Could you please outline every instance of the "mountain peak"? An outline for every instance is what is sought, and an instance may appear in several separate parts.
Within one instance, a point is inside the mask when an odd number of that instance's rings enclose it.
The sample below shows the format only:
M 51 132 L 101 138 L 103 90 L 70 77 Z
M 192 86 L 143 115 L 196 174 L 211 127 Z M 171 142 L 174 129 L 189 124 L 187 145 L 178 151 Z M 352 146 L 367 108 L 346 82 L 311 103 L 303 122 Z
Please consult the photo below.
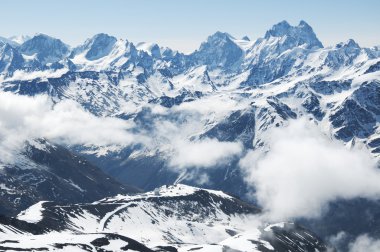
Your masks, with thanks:
M 299 27 L 312 28 L 306 21 L 302 20 L 301 20 L 298 26 Z
M 35 37 L 40 38 L 52 38 L 52 37 L 46 34 L 42 33 L 35 33 L 35 35 L 31 38 L 37 38 Z
M 37 54 L 37 59 L 43 64 L 56 62 L 62 59 L 63 57 L 68 55 L 69 51 L 69 46 L 64 43 L 59 39 L 51 37 L 47 35 L 41 33 L 37 34 L 32 38 L 23 43 L 20 47 L 21 52 L 26 55 L 32 55 Z
M 274 25 L 271 29 L 267 31 L 264 37 L 266 39 L 273 37 L 284 37 L 288 42 L 294 46 L 298 46 L 305 45 L 309 49 L 315 47 L 322 48 L 323 46 L 316 36 L 312 28 L 309 24 L 302 20 L 301 20 L 298 26 L 291 26 L 287 21 L 283 21 L 279 23 Z
M 266 32 L 265 37 L 265 38 L 274 37 L 280 37 L 285 35 L 288 33 L 292 26 L 286 21 L 284 20 L 272 26 L 272 28 Z
M 105 56 L 106 55 L 108 55 L 117 41 L 118 40 L 114 37 L 104 33 L 100 33 L 95 35 L 90 39 L 89 39 L 84 43 L 83 48 L 87 49 L 87 52 L 85 56 L 88 60 L 96 60 Z
M 109 34 L 103 33 L 99 33 L 90 38 L 85 41 L 84 46 L 88 47 L 91 46 L 95 45 L 100 46 L 107 46 L 107 45 L 116 43 L 117 39 L 116 37 L 108 35 Z
M 48 43 L 48 41 L 50 41 L 49 43 L 58 43 L 67 46 L 61 40 L 50 36 L 42 33 L 37 33 L 31 38 L 23 43 L 21 46 L 26 47 L 24 46 L 25 44 L 29 45 L 39 43 Z
M 236 39 L 227 33 L 219 31 L 208 37 L 206 42 L 203 42 L 198 50 L 193 53 L 191 57 L 194 57 L 198 63 L 207 65 L 212 68 L 219 67 L 227 67 L 229 68 L 235 64 L 241 57 L 243 53 L 241 48 L 233 41 Z
M 229 39 L 230 40 L 234 40 L 235 38 L 233 36 L 226 32 L 222 32 L 218 31 L 208 37 L 207 40 L 207 42 L 209 42 L 217 40 L 225 40 Z
M 147 53 L 151 56 L 155 58 L 161 58 L 161 49 L 159 45 L 155 43 L 141 42 L 139 42 L 136 46 L 137 50 L 143 51 Z
M 249 37 L 247 36 L 245 36 L 241 38 L 241 40 L 250 41 Z
M 94 40 L 116 40 L 114 41 L 118 40 L 113 36 L 109 35 L 105 33 L 99 33 L 95 35 L 91 38 L 92 42 Z
M 38 33 L 36 34 L 31 38 L 29 40 L 45 41 L 49 40 L 54 41 L 61 41 L 59 42 L 63 43 L 61 40 L 50 36 L 42 33 Z
M 350 39 L 345 42 L 338 43 L 336 46 L 336 48 L 348 48 L 359 49 L 361 48 L 357 42 L 352 39 Z

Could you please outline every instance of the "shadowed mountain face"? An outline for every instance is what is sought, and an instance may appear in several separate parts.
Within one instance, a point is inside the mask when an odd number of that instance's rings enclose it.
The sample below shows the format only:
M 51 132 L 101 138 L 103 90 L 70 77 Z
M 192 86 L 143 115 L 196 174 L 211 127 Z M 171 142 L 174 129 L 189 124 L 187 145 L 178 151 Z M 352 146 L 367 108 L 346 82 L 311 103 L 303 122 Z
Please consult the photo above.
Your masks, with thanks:
M 63 147 L 58 145 L 53 145 L 44 140 L 39 140 L 27 144 L 25 148 L 21 153 L 17 154 L 16 161 L 11 164 L 5 164 L 0 175 L 0 181 L 2 188 L 0 199 L 2 203 L 0 209 L 0 213 L 4 215 L 13 215 L 35 203 L 42 200 L 51 200 L 60 203 L 71 203 L 88 202 L 121 193 L 135 193 L 140 191 L 137 188 L 121 184 L 111 177 L 102 172 L 100 169 L 81 157 L 72 153 Z
M 53 63 L 58 62 L 68 56 L 69 51 L 69 47 L 62 42 L 61 40 L 53 38 L 43 34 L 40 34 L 28 40 L 21 45 L 18 49 L 21 53 L 32 58 L 37 62 L 41 63 L 41 66 L 45 65 L 49 63 Z

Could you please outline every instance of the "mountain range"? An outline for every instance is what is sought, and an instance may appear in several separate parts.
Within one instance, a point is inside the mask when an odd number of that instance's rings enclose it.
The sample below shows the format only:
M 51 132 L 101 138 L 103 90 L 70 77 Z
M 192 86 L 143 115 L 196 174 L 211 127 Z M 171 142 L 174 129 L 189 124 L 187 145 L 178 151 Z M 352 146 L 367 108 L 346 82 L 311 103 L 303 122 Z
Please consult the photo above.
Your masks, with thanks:
M 0 38 L 0 90 L 4 93 L 33 98 L 43 95 L 54 107 L 68 101 L 73 102 L 86 112 L 97 118 L 112 118 L 129 125 L 128 132 L 133 138 L 130 142 L 101 144 L 69 142 L 47 136 L 38 136 L 27 140 L 10 161 L 0 157 L 1 214 L 5 215 L 3 223 L 14 223 L 14 227 L 0 228 L 4 231 L 11 229 L 16 238 L 0 246 L 20 248 L 24 236 L 17 237 L 17 233 L 32 233 L 44 239 L 58 232 L 69 233 L 60 244 L 77 244 L 71 233 L 79 232 L 89 241 L 81 248 L 100 247 L 112 244 L 132 244 L 140 251 L 179 249 L 185 251 L 205 249 L 219 251 L 244 251 L 238 245 L 243 242 L 260 251 L 311 251 L 328 249 L 319 237 L 325 240 L 339 232 L 346 232 L 348 241 L 365 232 L 376 236 L 380 201 L 370 199 L 340 199 L 333 202 L 322 219 L 295 218 L 296 224 L 279 224 L 270 229 L 244 230 L 244 220 L 233 219 L 231 223 L 223 222 L 230 217 L 251 211 L 261 212 L 258 199 L 251 195 L 257 189 L 249 179 L 250 172 L 242 168 L 242 158 L 249 153 L 271 153 L 272 146 L 271 131 L 287 127 L 293 121 L 303 119 L 313 124 L 329 139 L 348 149 L 359 148 L 367 152 L 379 168 L 380 146 L 380 52 L 378 47 L 362 48 L 353 39 L 325 48 L 310 26 L 303 20 L 295 27 L 284 21 L 273 26 L 260 38 L 252 40 L 247 37 L 239 39 L 227 33 L 217 32 L 206 39 L 195 52 L 186 54 L 152 43 L 134 43 L 105 34 L 98 34 L 76 47 L 72 47 L 58 39 L 42 34 L 29 37 Z M 175 185 L 171 190 L 192 191 L 181 196 L 162 196 L 160 186 Z M 30 207 L 41 212 L 41 219 L 25 225 L 27 212 L 19 213 Z M 185 208 L 203 212 L 185 212 L 177 230 L 170 224 L 179 223 L 179 215 Z M 223 191 L 237 197 L 226 196 L 205 189 Z M 285 244 L 280 236 L 293 241 L 293 245 Z M 139 196 L 114 196 L 117 194 L 135 194 Z M 276 240 L 270 235 L 265 236 L 266 231 L 274 233 Z M 299 249 L 299 243 L 312 247 Z M 128 230 L 128 225 L 133 226 L 135 233 Z M 307 228 L 316 233 L 309 236 Z M 50 249 L 57 245 L 45 244 Z M 156 188 L 160 197 L 154 197 Z M 212 205 L 220 200 L 222 205 Z M 156 230 L 148 235 L 146 230 Z M 104 229 L 97 230 L 101 223 Z M 152 193 L 140 194 L 144 190 Z

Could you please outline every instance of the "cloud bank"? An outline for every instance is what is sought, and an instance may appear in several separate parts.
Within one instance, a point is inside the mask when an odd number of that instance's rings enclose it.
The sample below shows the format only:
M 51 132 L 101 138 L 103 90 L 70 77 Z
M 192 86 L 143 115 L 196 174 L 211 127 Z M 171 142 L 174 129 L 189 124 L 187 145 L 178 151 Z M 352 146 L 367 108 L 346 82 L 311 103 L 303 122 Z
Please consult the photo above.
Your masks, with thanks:
M 357 149 L 350 150 L 341 144 L 331 140 L 321 133 L 320 129 L 312 123 L 305 120 L 291 121 L 288 127 L 275 129 L 269 132 L 267 141 L 271 150 L 263 156 L 254 151 L 246 155 L 241 161 L 241 166 L 247 174 L 246 181 L 256 189 L 256 196 L 259 203 L 264 209 L 267 217 L 274 220 L 289 219 L 300 217 L 319 217 L 327 207 L 329 202 L 339 199 L 351 199 L 357 197 L 364 197 L 372 199 L 379 198 L 380 194 L 380 172 L 376 167 L 375 163 L 366 151 Z
M 364 234 L 356 238 L 355 241 L 349 244 L 349 252 L 376 252 L 380 251 L 380 241 L 368 236 L 369 235 Z
M 45 138 L 52 142 L 67 145 L 84 145 L 90 147 L 112 146 L 114 151 L 116 145 L 122 148 L 135 144 L 141 144 L 148 149 L 156 149 L 165 154 L 169 165 L 175 171 L 181 172 L 189 168 L 207 168 L 228 161 L 231 157 L 241 154 L 243 148 L 240 143 L 230 142 L 221 142 L 215 139 L 190 140 L 191 136 L 202 130 L 203 126 L 198 117 L 191 113 L 181 122 L 173 122 L 166 118 L 158 117 L 153 121 L 153 131 L 145 131 L 137 127 L 134 122 L 110 117 L 98 117 L 85 110 L 77 103 L 71 100 L 64 100 L 55 104 L 46 96 L 27 97 L 0 91 L 0 161 L 7 163 L 12 162 L 15 153 L 21 149 L 27 140 Z
M 127 131 L 133 126 L 129 123 L 120 119 L 112 118 L 99 118 L 82 109 L 79 104 L 69 100 L 66 100 L 54 105 L 48 97 L 44 96 L 29 97 L 25 96 L 21 96 L 9 93 L 0 92 L 0 156 L 3 161 L 11 161 L 13 153 L 22 147 L 26 140 L 41 138 L 46 138 L 52 141 L 64 144 L 87 144 L 99 146 L 116 145 L 126 146 L 134 142 L 134 136 Z
M 204 140 L 194 141 L 180 140 L 174 143 L 175 151 L 169 162 L 170 166 L 175 167 L 182 169 L 188 167 L 197 167 L 201 168 L 214 166 L 218 164 L 223 163 L 227 161 L 234 156 L 238 155 L 242 153 L 243 149 L 242 145 L 240 143 L 232 142 L 221 142 L 215 139 L 202 139 Z
M 173 169 L 173 171 L 181 172 L 188 169 L 195 168 L 203 169 L 204 168 L 214 167 L 217 165 L 228 162 L 233 157 L 241 155 L 243 148 L 242 144 L 238 142 L 221 141 L 211 138 L 193 139 L 204 130 L 204 124 L 199 120 L 199 116 L 197 113 L 193 114 L 189 113 L 187 118 L 180 122 L 174 122 L 158 118 L 155 124 L 154 136 L 157 148 L 161 151 L 165 151 L 168 161 L 169 168 Z

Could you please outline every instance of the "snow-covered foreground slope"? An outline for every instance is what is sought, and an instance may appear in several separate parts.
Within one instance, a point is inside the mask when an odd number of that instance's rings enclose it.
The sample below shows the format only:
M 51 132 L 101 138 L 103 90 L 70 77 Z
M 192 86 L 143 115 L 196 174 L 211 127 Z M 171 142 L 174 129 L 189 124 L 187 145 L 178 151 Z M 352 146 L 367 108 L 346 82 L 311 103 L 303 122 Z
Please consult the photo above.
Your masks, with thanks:
M 273 225 L 259 223 L 259 209 L 220 191 L 206 190 L 178 184 L 173 186 L 165 186 L 147 193 L 130 196 L 120 195 L 87 204 L 58 205 L 52 202 L 40 202 L 25 211 L 21 212 L 13 222 L 2 220 L 0 227 L 0 248 L 27 249 L 44 249 L 51 250 L 58 249 L 91 251 L 103 249 L 111 251 L 127 250 L 150 251 L 144 245 L 156 251 L 192 251 L 198 249 L 202 251 L 224 251 L 228 250 L 241 251 L 325 251 L 326 247 L 319 238 L 310 232 L 294 224 L 286 223 L 280 223 Z
M 1 251 L 65 251 L 69 252 L 90 251 L 132 251 L 149 252 L 153 251 L 142 244 L 132 239 L 114 234 L 104 234 L 100 233 L 96 234 L 79 234 L 57 233 L 49 233 L 51 234 L 37 235 L 26 235 L 14 237 L 10 237 L 10 239 L 1 241 L 0 248 Z

